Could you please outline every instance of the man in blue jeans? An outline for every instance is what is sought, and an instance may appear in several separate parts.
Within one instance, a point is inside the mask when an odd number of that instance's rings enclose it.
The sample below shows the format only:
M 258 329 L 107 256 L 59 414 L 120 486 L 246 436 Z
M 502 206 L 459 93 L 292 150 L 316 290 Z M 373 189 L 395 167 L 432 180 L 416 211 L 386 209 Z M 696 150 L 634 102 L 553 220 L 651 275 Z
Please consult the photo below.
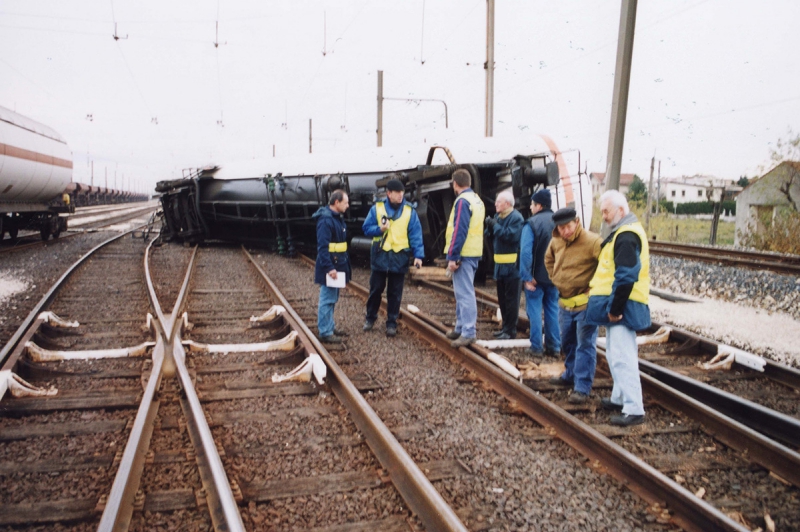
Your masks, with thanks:
M 447 256 L 447 269 L 452 275 L 454 292 L 456 301 L 456 321 L 454 329 L 447 333 L 447 337 L 452 340 L 451 345 L 456 348 L 470 345 L 476 341 L 477 306 L 474 285 L 474 275 L 483 252 L 483 240 L 485 207 L 481 199 L 471 188 L 471 175 L 466 169 L 458 169 L 453 174 L 452 186 L 456 196 L 446 229 L 446 240 L 444 252 Z
M 520 243 L 520 261 L 519 270 L 524 289 L 527 315 L 530 323 L 530 339 L 531 345 L 528 351 L 535 361 L 540 362 L 543 354 L 556 357 L 562 348 L 558 322 L 558 290 L 553 284 L 545 267 L 544 258 L 554 230 L 553 215 L 551 208 L 551 195 L 548 189 L 540 189 L 531 198 L 531 215 L 523 227 Z M 542 344 L 542 318 L 544 310 L 544 322 L 545 348 L 543 353 Z
M 342 215 L 349 208 L 349 197 L 342 189 L 337 189 L 331 193 L 328 206 L 320 207 L 311 217 L 316 220 L 317 246 L 317 254 L 315 266 L 315 283 L 320 284 L 320 291 L 318 309 L 318 336 L 323 343 L 342 343 L 341 336 L 346 335 L 344 331 L 335 328 L 334 317 L 334 309 L 339 296 L 339 287 L 328 286 L 328 277 L 333 282 L 345 275 L 345 281 L 350 281 L 351 271 L 347 250 L 346 225 Z
M 545 265 L 560 294 L 558 316 L 561 334 L 562 351 L 565 355 L 565 370 L 560 376 L 552 378 L 550 382 L 557 385 L 572 386 L 573 390 L 567 400 L 573 404 L 583 404 L 589 400 L 595 373 L 597 326 L 587 321 L 587 309 L 589 284 L 597 268 L 601 245 L 601 237 L 583 228 L 574 208 L 561 208 L 552 217 L 556 227 L 545 257 Z

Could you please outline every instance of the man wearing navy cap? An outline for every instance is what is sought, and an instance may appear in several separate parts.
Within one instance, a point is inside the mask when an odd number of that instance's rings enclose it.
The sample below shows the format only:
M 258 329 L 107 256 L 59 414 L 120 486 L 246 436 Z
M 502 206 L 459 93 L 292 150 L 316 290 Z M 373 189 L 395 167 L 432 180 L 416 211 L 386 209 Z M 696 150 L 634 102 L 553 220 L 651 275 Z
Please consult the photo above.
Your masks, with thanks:
M 584 404 L 589 400 L 596 368 L 596 353 L 595 344 L 598 331 L 597 326 L 588 323 L 587 311 L 589 284 L 597 268 L 601 245 L 601 237 L 583 228 L 574 208 L 561 208 L 553 216 L 555 230 L 545 257 L 545 264 L 552 280 L 559 292 L 558 315 L 562 344 L 562 351 L 565 356 L 565 372 L 549 381 L 553 384 L 574 387 L 567 400 L 573 404 Z
M 387 182 L 387 200 L 375 202 L 362 226 L 364 235 L 373 237 L 371 256 L 370 292 L 367 303 L 366 316 L 363 328 L 364 332 L 372 330 L 377 317 L 384 288 L 387 295 L 387 308 L 386 337 L 394 337 L 397 333 L 397 320 L 399 315 L 404 284 L 404 279 L 409 267 L 409 261 L 413 254 L 415 267 L 421 266 L 424 252 L 421 224 L 415 209 L 404 199 L 404 184 L 398 179 L 394 178 Z
M 551 281 L 544 262 L 545 253 L 552 237 L 554 227 L 552 216 L 550 191 L 542 188 L 532 195 L 531 215 L 523 227 L 520 244 L 520 274 L 523 284 L 526 302 L 526 311 L 530 324 L 530 353 L 538 362 L 543 355 L 542 336 L 542 313 L 544 309 L 545 354 L 556 357 L 562 347 L 558 323 L 558 291 Z

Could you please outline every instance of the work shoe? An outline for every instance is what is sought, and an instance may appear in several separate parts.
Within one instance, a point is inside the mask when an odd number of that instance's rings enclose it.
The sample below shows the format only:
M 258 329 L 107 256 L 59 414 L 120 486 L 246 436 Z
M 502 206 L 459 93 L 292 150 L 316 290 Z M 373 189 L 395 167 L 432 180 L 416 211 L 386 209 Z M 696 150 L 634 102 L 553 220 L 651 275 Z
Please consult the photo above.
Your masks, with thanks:
M 506 333 L 503 333 L 500 335 L 495 336 L 495 339 L 498 340 L 508 340 L 513 338 L 508 334 Z
M 573 391 L 569 396 L 567 401 L 571 404 L 584 404 L 588 402 L 589 398 L 587 394 L 573 390 Z
M 454 331 L 456 330 L 451 330 L 446 333 L 446 337 L 449 339 L 453 340 L 458 339 L 461 335 L 461 333 Z
M 339 336 L 347 336 L 349 335 L 346 331 L 339 329 L 334 329 L 334 335 Z
M 322 343 L 333 344 L 340 344 L 342 343 L 342 339 L 333 335 L 329 335 L 331 336 L 322 336 L 319 338 Z
M 396 327 L 388 326 L 386 330 L 386 336 L 391 338 L 396 336 L 397 334 L 397 329 Z
M 530 348 L 529 347 L 526 351 L 527 355 L 532 357 L 541 359 L 543 356 L 543 352 L 541 351 Z
M 506 333 L 505 332 L 504 330 L 499 330 L 497 331 L 493 331 L 492 333 L 493 337 L 497 338 L 502 335 Z
M 472 344 L 476 341 L 476 337 L 469 337 L 471 338 L 461 336 L 450 343 L 451 347 L 456 348 L 464 347 L 468 346 Z
M 549 348 L 545 348 L 543 355 L 549 357 L 558 357 L 560 353 L 560 351 L 551 349 Z
M 375 322 L 373 321 L 366 320 L 363 325 L 362 330 L 365 332 L 371 331 L 373 329 L 374 325 Z
M 610 398 L 601 398 L 600 403 L 601 401 L 601 406 L 604 410 L 621 412 L 623 405 L 612 402 Z
M 641 424 L 645 422 L 645 415 L 640 415 L 623 414 L 619 415 L 612 415 L 610 419 L 610 424 L 618 426 L 631 426 Z
M 548 381 L 550 384 L 560 386 L 572 386 L 574 381 L 570 380 L 564 379 L 561 375 L 555 377 L 551 377 Z

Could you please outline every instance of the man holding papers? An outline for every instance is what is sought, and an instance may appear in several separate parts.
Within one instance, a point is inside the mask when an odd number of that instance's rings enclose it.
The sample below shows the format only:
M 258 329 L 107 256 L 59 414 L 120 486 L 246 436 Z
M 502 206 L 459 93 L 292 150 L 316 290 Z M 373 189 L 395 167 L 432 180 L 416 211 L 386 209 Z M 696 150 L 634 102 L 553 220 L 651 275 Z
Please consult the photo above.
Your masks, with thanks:
M 335 328 L 334 317 L 334 309 L 339 296 L 339 288 L 344 286 L 346 282 L 350 280 L 351 272 L 347 249 L 346 226 L 342 215 L 349 207 L 349 196 L 342 190 L 335 190 L 330 197 L 328 206 L 320 207 L 312 217 L 316 222 L 317 244 L 317 254 L 315 268 L 315 283 L 320 285 L 320 291 L 318 309 L 318 336 L 323 343 L 341 343 L 344 332 Z

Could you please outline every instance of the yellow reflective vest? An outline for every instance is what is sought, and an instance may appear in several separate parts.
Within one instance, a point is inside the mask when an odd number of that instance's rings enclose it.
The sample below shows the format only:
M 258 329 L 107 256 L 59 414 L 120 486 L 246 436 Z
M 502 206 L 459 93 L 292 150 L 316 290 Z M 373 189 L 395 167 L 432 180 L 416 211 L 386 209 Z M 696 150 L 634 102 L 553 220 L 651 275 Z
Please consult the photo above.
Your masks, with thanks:
M 636 222 L 621 227 L 617 230 L 611 242 L 605 245 L 601 250 L 598 260 L 598 267 L 590 283 L 590 296 L 609 296 L 612 292 L 615 271 L 614 248 L 617 237 L 622 233 L 628 231 L 635 233 L 641 241 L 641 248 L 640 259 L 641 267 L 638 279 L 634 284 L 629 299 L 646 305 L 649 304 L 649 290 L 650 286 L 649 267 L 649 247 L 646 235 L 640 222 Z
M 411 219 L 412 207 L 406 204 L 403 208 L 401 215 L 395 220 L 389 219 L 389 229 L 380 236 L 373 237 L 373 242 L 380 242 L 383 238 L 382 251 L 388 251 L 399 252 L 410 248 L 408 236 L 408 227 Z M 375 203 L 376 213 L 376 217 L 379 224 L 381 219 L 385 216 L 388 218 L 384 203 L 383 201 Z
M 469 191 L 460 193 L 452 207 L 446 230 L 446 241 L 444 251 L 447 255 L 449 249 L 454 231 L 454 218 L 456 202 L 460 199 L 464 199 L 468 202 L 471 213 L 470 224 L 468 230 L 467 237 L 461 250 L 460 255 L 464 257 L 482 257 L 483 251 L 483 227 L 485 215 L 485 206 L 479 196 L 473 191 Z

